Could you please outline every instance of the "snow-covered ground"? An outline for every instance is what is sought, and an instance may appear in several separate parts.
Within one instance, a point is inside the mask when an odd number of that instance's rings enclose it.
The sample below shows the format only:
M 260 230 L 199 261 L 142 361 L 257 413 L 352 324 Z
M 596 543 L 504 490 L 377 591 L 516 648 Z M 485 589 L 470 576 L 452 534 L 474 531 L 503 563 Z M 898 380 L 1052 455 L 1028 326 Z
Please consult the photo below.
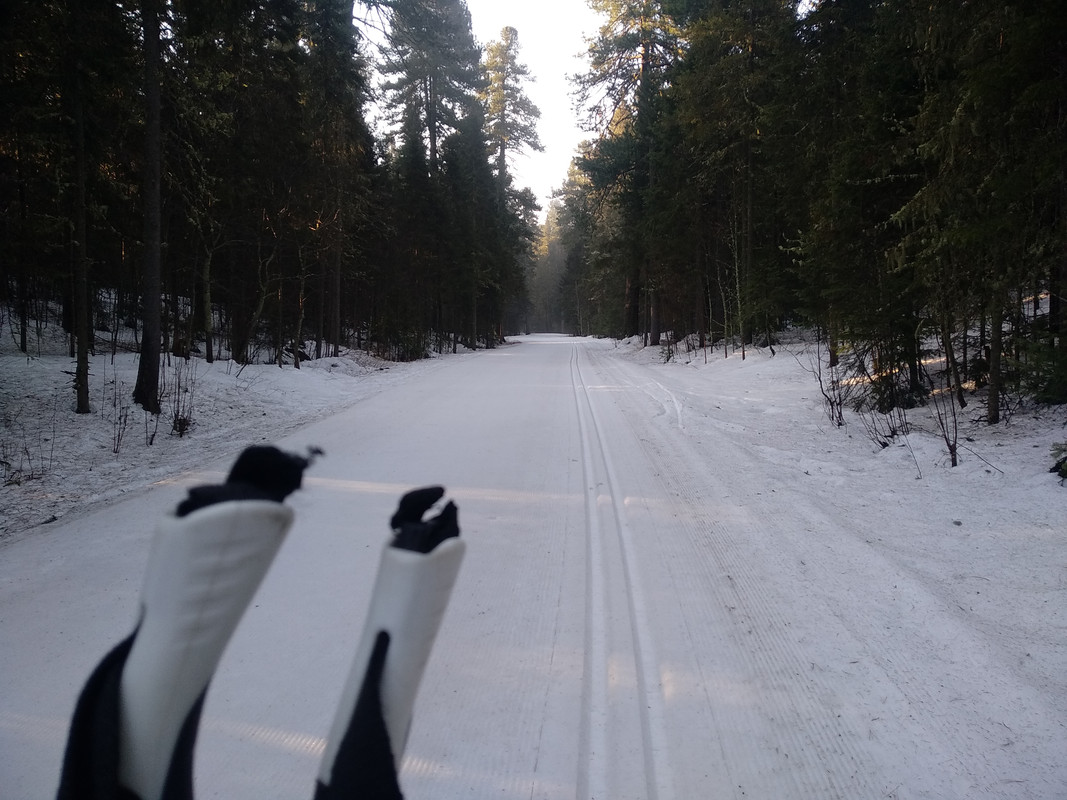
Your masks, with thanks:
M 967 423 L 960 467 L 952 468 L 926 411 L 912 411 L 913 434 L 881 450 L 855 420 L 843 430 L 828 422 L 804 345 L 732 358 L 700 352 L 664 363 L 658 347 L 533 335 L 492 351 L 391 366 L 352 355 L 286 368 L 193 362 L 190 431 L 180 439 L 162 422 L 150 447 L 139 411 L 120 417 L 133 381 L 133 358 L 100 355 L 93 362 L 93 415 L 72 414 L 68 359 L 0 354 L 0 444 L 8 481 L 0 495 L 0 798 L 46 798 L 54 792 L 69 714 L 89 669 L 132 624 L 153 522 L 197 482 L 217 481 L 244 444 L 266 441 L 327 451 L 293 499 L 297 522 L 224 657 L 206 706 L 197 758 L 198 797 L 232 800 L 309 797 L 323 742 L 354 649 L 390 514 L 401 491 L 441 482 L 458 504 L 468 555 L 421 691 L 402 777 L 407 798 L 423 798 L 1065 798 L 1067 786 L 1067 491 L 1049 471 L 1051 445 L 1067 440 L 1064 408 L 1021 413 L 995 429 Z
M 16 351 L 9 330 L 0 340 L 0 541 L 21 537 L 25 529 L 61 518 L 73 509 L 83 510 L 144 486 L 231 455 L 247 444 L 275 441 L 303 425 L 346 408 L 361 399 L 438 366 L 436 359 L 404 364 L 381 361 L 359 350 L 340 357 L 303 362 L 300 369 L 259 364 L 243 366 L 227 360 L 209 365 L 201 359 L 169 359 L 162 369 L 160 418 L 148 416 L 131 399 L 137 368 L 136 354 L 121 351 L 112 356 L 108 342 L 99 341 L 100 354 L 90 360 L 91 415 L 76 415 L 73 386 L 74 360 L 62 355 L 65 345 L 59 328 L 46 328 L 39 348 L 32 348 L 29 357 Z M 171 429 L 175 415 L 191 419 L 191 427 L 181 438 Z

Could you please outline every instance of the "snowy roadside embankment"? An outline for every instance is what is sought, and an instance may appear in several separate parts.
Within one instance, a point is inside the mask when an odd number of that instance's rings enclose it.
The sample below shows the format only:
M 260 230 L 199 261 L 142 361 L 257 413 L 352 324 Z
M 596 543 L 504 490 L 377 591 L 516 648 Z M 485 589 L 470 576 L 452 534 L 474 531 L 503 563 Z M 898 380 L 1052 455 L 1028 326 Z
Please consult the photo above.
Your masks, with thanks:
M 100 354 L 90 359 L 91 414 L 74 414 L 73 363 L 66 355 L 25 355 L 14 351 L 9 338 L 0 348 L 0 458 L 4 486 L 0 487 L 0 544 L 37 525 L 56 521 L 74 509 L 84 510 L 151 483 L 230 457 L 246 445 L 274 441 L 303 425 L 339 411 L 372 394 L 436 366 L 436 360 L 402 364 L 381 361 L 361 351 L 347 351 L 336 357 L 304 362 L 299 370 L 275 365 L 238 365 L 233 362 L 169 359 L 161 386 L 163 412 L 157 420 L 132 403 L 131 396 L 136 377 L 137 355 L 129 353 Z M 179 437 L 172 424 L 175 416 L 188 419 L 189 428 Z

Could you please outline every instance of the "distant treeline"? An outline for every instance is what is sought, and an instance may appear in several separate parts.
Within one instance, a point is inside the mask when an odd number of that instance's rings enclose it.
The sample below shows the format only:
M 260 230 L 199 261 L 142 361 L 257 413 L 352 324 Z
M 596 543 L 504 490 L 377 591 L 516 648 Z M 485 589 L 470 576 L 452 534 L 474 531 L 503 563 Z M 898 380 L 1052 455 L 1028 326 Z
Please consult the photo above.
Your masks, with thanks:
M 938 378 L 965 403 L 963 385 L 988 387 L 988 421 L 999 420 L 1003 391 L 1025 392 L 1055 402 L 1067 401 L 1067 19 L 1062 0 L 934 2 L 914 0 L 793 2 L 704 0 L 595 0 L 607 17 L 579 86 L 598 136 L 586 145 L 550 215 L 538 268 L 537 323 L 594 333 L 663 336 L 769 343 L 784 324 L 810 325 L 823 333 L 832 359 L 849 357 L 856 372 L 870 379 L 882 407 L 919 402 L 932 386 L 924 364 L 931 358 L 940 364 Z

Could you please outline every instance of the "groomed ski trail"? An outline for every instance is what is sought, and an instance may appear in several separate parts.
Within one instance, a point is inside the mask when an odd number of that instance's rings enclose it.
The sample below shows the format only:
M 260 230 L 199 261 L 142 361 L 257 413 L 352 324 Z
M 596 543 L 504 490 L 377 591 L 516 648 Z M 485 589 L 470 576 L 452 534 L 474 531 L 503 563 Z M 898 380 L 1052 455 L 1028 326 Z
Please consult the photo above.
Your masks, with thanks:
M 389 381 L 347 409 L 277 439 L 284 449 L 326 449 L 291 500 L 297 520 L 227 650 L 207 696 L 196 758 L 197 800 L 298 800 L 309 797 L 326 736 L 356 646 L 389 518 L 401 493 L 418 485 L 443 484 L 458 505 L 467 554 L 421 688 L 400 780 L 408 800 L 765 800 L 1060 800 L 1067 795 L 1067 706 L 1063 701 L 1062 516 L 1032 514 L 1037 500 L 998 510 L 1000 476 L 954 471 L 916 482 L 903 450 L 875 453 L 826 423 L 810 379 L 787 354 L 736 359 L 707 370 L 657 362 L 652 350 L 564 336 L 531 336 L 497 349 L 453 357 L 400 382 Z M 69 715 L 89 670 L 132 625 L 153 523 L 194 484 L 220 480 L 229 457 L 44 526 L 0 550 L 0 797 L 46 800 L 54 794 Z M 1063 504 L 1035 481 L 1031 499 Z M 955 491 L 969 481 L 968 508 L 962 508 Z M 885 459 L 905 460 L 903 477 Z
M 658 526 L 671 533 L 643 552 L 656 585 L 670 585 L 674 611 L 658 608 L 658 619 L 681 618 L 690 642 L 678 650 L 679 637 L 665 637 L 662 658 L 693 659 L 708 701 L 701 715 L 714 723 L 705 742 L 717 741 L 724 760 L 712 771 L 725 778 L 724 797 L 868 798 L 894 797 L 998 798 L 1059 797 L 1050 743 L 1028 739 L 1016 718 L 1033 720 L 1036 730 L 1063 729 L 1048 701 L 1018 671 L 1018 658 L 985 638 L 956 599 L 944 594 L 944 582 L 927 573 L 920 552 L 909 558 L 890 557 L 880 543 L 924 523 L 900 513 L 891 494 L 883 514 L 860 513 L 851 497 L 876 497 L 879 490 L 864 473 L 847 474 L 815 450 L 782 461 L 776 442 L 795 438 L 787 429 L 803 425 L 818 448 L 820 417 L 796 417 L 735 381 L 723 393 L 690 377 L 688 369 L 639 366 L 602 348 L 589 348 L 589 359 L 627 411 L 616 419 L 655 471 L 651 495 L 671 524 Z M 692 730 L 700 721 L 684 724 L 672 716 L 670 730 Z M 923 482 L 912 489 L 917 495 L 932 490 Z
M 662 685 L 645 592 L 622 494 L 605 434 L 581 368 L 581 350 L 576 346 L 571 353 L 571 369 L 578 423 L 582 445 L 588 545 L 587 634 L 582 750 L 588 768 L 580 775 L 578 796 L 584 798 L 646 798 L 650 800 L 674 800 L 675 796 L 667 742 Z M 632 671 L 636 682 L 629 688 L 612 678 Z M 614 618 L 607 610 L 621 606 L 628 610 L 623 619 Z M 637 710 L 638 725 L 627 725 L 628 711 Z M 627 774 L 639 765 L 645 780 Z M 632 759 L 634 748 L 643 755 Z
M 619 509 L 620 538 L 633 572 L 642 572 L 634 593 L 643 620 L 656 620 L 635 651 L 645 654 L 642 675 L 655 675 L 657 691 L 649 697 L 648 753 L 660 753 L 660 774 L 670 774 L 673 796 L 766 797 L 859 799 L 884 797 L 887 790 L 871 781 L 877 771 L 855 744 L 866 734 L 850 727 L 830 702 L 832 687 L 821 683 L 792 639 L 792 616 L 798 611 L 757 572 L 764 566 L 745 536 L 755 535 L 758 542 L 791 523 L 779 510 L 753 518 L 717 498 L 730 496 L 729 482 L 715 477 L 747 455 L 741 452 L 706 465 L 690 449 L 681 394 L 603 348 L 585 347 L 587 392 L 600 400 L 596 430 L 611 432 L 600 436 L 613 507 Z M 655 601 L 647 600 L 640 581 L 655 587 Z M 605 441 L 609 439 L 621 456 L 616 467 Z

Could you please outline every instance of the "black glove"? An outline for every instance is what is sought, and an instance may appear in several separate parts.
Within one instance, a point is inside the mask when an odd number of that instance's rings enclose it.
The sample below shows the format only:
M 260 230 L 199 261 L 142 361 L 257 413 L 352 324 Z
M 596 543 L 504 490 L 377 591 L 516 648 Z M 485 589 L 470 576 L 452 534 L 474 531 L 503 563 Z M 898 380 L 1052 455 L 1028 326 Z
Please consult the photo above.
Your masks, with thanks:
M 398 509 L 390 520 L 390 525 L 394 532 L 394 538 L 391 543 L 392 547 L 422 553 L 430 553 L 445 540 L 459 536 L 458 509 L 452 501 L 448 502 L 439 515 L 426 521 L 422 521 L 422 516 L 445 494 L 444 487 L 436 486 L 414 490 L 406 494 L 401 498 Z
M 309 448 L 306 457 L 286 452 L 272 446 L 250 446 L 241 453 L 231 470 L 224 484 L 199 486 L 189 490 L 189 496 L 177 506 L 177 516 L 183 517 L 196 510 L 213 504 L 235 500 L 268 500 L 280 503 L 290 494 L 300 488 L 304 471 L 322 451 L 317 448 Z

